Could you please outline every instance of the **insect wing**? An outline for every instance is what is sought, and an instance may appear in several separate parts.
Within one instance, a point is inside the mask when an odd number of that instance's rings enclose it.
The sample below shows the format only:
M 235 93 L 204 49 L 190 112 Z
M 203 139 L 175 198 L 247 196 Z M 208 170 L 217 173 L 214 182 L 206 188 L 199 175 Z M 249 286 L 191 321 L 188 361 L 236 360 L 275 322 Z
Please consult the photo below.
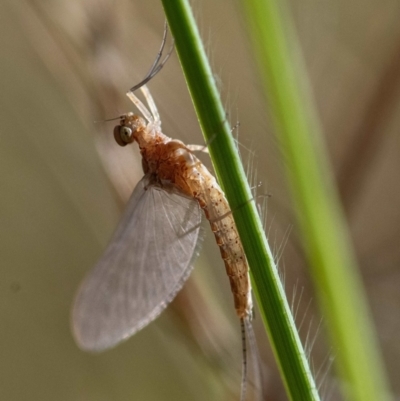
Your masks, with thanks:
M 192 264 L 196 249 L 201 219 L 201 213 L 197 202 L 173 192 L 166 191 L 151 185 L 146 175 L 137 185 L 129 201 L 125 212 L 103 256 L 83 282 L 77 294 L 72 313 L 73 333 L 78 344 L 82 349 L 96 352 L 112 347 L 141 329 L 157 317 L 166 307 L 183 285 L 192 270 Z

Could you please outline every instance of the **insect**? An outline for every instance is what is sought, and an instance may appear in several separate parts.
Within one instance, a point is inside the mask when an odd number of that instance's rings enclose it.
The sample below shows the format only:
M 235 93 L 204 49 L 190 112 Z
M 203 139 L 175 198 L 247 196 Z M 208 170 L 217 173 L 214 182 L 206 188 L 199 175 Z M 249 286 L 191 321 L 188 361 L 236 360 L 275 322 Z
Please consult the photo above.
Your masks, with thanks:
M 253 309 L 248 265 L 230 208 L 223 192 L 210 172 L 193 153 L 199 148 L 168 137 L 162 133 L 160 118 L 154 100 L 144 83 L 148 81 L 148 76 L 140 83 L 126 94 L 143 116 L 129 112 L 121 116 L 119 124 L 114 129 L 115 140 L 122 146 L 135 142 L 139 145 L 144 175 L 134 190 L 119 224 L 104 254 L 82 284 L 75 299 L 72 314 L 73 333 L 77 343 L 84 350 L 96 352 L 110 348 L 134 334 L 155 319 L 167 306 L 182 287 L 191 272 L 198 239 L 202 210 L 209 221 L 221 253 L 229 279 L 237 315 L 241 319 L 243 331 L 249 327 Z M 139 85 L 149 109 L 132 93 Z M 149 74 L 153 76 L 165 42 L 165 33 L 163 45 Z

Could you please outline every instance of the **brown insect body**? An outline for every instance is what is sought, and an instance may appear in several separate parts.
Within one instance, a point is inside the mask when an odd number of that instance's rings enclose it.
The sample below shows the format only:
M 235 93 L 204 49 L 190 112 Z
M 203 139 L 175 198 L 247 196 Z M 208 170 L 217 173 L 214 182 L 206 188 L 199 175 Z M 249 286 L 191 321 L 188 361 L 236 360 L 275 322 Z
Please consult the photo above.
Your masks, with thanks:
M 159 121 L 151 121 L 146 124 L 145 120 L 131 112 L 121 116 L 120 126 L 115 128 L 121 132 L 131 129 L 131 138 L 128 142 L 137 141 L 143 158 L 143 172 L 152 174 L 160 186 L 166 185 L 171 186 L 184 195 L 196 199 L 209 221 L 221 253 L 230 282 L 231 290 L 233 294 L 236 313 L 241 318 L 251 317 L 252 309 L 251 287 L 249 278 L 248 265 L 232 214 L 228 203 L 222 190 L 210 172 L 185 144 L 178 140 L 173 140 L 162 133 Z
M 225 265 L 234 299 L 235 308 L 241 324 L 242 336 L 243 365 L 240 401 L 246 400 L 247 376 L 247 360 L 246 335 L 252 352 L 255 371 L 255 388 L 261 388 L 256 345 L 251 322 L 252 314 L 252 299 L 248 265 L 230 208 L 223 192 L 212 175 L 193 152 L 202 148 L 169 138 L 162 133 L 160 116 L 154 101 L 145 84 L 163 67 L 173 50 L 173 45 L 164 60 L 160 61 L 167 37 L 166 24 L 162 44 L 154 63 L 146 77 L 126 93 L 128 97 L 136 106 L 143 116 L 128 113 L 121 116 L 120 124 L 114 128 L 114 138 L 121 147 L 136 141 L 140 149 L 145 176 L 138 183 L 129 200 L 125 211 L 103 255 L 83 282 L 75 298 L 72 314 L 72 330 L 78 345 L 84 350 L 98 352 L 111 348 L 143 328 L 159 316 L 180 290 L 191 272 L 198 239 L 202 208 L 209 221 Z M 139 87 L 146 99 L 149 109 L 144 105 L 134 93 Z

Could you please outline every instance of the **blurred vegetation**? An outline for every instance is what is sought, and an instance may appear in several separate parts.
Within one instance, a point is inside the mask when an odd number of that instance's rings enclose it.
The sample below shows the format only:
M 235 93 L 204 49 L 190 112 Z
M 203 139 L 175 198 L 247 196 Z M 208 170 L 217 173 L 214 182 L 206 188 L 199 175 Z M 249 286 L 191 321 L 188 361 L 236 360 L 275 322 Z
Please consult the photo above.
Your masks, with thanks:
M 95 356 L 83 353 L 74 345 L 69 329 L 69 311 L 76 287 L 101 253 L 135 182 L 141 177 L 141 165 L 136 151 L 117 148 L 111 137 L 112 123 L 94 123 L 132 109 L 124 93 L 147 72 L 160 43 L 164 19 L 160 2 L 72 1 L 5 1 L 0 4 L 2 58 L 0 62 L 1 97 L 0 214 L 0 260 L 3 273 L 0 308 L 1 374 L 0 398 L 7 400 L 80 400 L 237 399 L 240 374 L 240 340 L 238 324 L 232 308 L 229 287 L 217 248 L 208 234 L 192 280 L 167 312 L 148 328 L 114 350 Z M 397 376 L 400 361 L 399 333 L 399 199 L 398 80 L 400 76 L 398 4 L 389 2 L 328 2 L 293 2 L 292 9 L 342 196 L 394 393 L 400 392 Z M 240 120 L 239 137 L 243 160 L 252 164 L 264 189 L 273 196 L 268 200 L 266 229 L 280 256 L 288 295 L 298 291 L 294 302 L 303 339 L 314 336 L 320 323 L 295 221 L 282 174 L 284 162 L 272 133 L 272 125 L 263 116 L 263 100 L 240 9 L 233 2 L 210 2 L 193 3 L 232 124 Z M 173 58 L 150 86 L 160 110 L 165 132 L 190 144 L 202 139 L 177 59 Z M 266 393 L 270 401 L 286 399 L 265 335 L 258 329 L 264 369 Z M 312 351 L 313 365 L 325 375 L 327 358 L 336 354 L 326 343 L 323 322 Z M 333 372 L 328 372 L 325 384 L 333 399 L 337 399 Z

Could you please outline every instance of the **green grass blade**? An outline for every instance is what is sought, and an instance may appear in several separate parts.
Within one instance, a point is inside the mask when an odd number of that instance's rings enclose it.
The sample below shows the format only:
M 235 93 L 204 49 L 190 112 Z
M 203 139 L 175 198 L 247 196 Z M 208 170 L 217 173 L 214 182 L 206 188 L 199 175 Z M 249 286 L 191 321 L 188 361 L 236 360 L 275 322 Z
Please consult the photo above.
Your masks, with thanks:
M 252 279 L 263 320 L 267 329 L 288 394 L 292 400 L 319 400 L 319 398 L 307 359 L 297 333 L 292 315 L 269 247 L 254 202 L 249 202 L 252 197 L 243 168 L 236 149 L 207 58 L 188 2 L 184 0 L 162 0 L 170 27 L 175 38 L 177 51 L 184 71 L 187 82 L 206 141 L 209 145 L 209 150 L 216 173 L 230 203 L 239 232 L 251 269 Z
M 351 247 L 351 242 L 335 188 L 317 120 L 313 114 L 311 98 L 298 46 L 287 15 L 282 18 L 282 2 L 271 0 L 249 0 L 243 3 L 248 17 L 248 23 L 260 64 L 263 83 L 276 119 L 276 129 L 285 157 L 288 179 L 302 234 L 304 244 L 324 315 L 335 346 L 334 352 L 337 357 L 342 380 L 345 400 L 363 401 L 389 400 L 389 393 L 373 327 L 371 323 L 365 296 Z

